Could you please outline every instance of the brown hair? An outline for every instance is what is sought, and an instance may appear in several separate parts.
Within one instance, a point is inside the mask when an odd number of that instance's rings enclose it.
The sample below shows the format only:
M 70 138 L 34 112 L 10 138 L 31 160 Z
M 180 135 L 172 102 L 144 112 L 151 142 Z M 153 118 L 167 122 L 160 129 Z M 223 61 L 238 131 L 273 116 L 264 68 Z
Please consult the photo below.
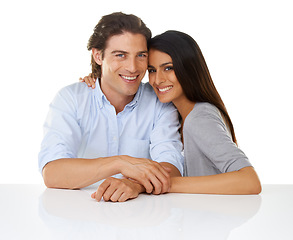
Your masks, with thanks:
M 95 27 L 94 32 L 89 39 L 87 47 L 90 51 L 93 47 L 101 51 L 102 51 L 102 57 L 106 48 L 108 39 L 113 36 L 123 34 L 123 32 L 128 32 L 136 34 L 141 34 L 145 37 L 147 42 L 151 37 L 151 33 L 150 29 L 146 27 L 146 26 L 142 20 L 136 16 L 132 14 L 128 15 L 121 12 L 116 12 L 111 14 L 103 16 Z M 91 57 L 92 73 L 92 77 L 97 78 L 101 78 L 101 66 L 97 64 L 92 55 Z
M 226 108 L 214 84 L 202 53 L 198 45 L 194 39 L 188 35 L 184 33 L 176 31 L 169 31 L 154 37 L 148 43 L 148 47 L 161 51 L 168 54 L 172 58 L 175 74 L 182 88 L 184 93 L 189 100 L 193 102 L 207 102 L 212 104 L 218 108 L 224 118 L 225 123 L 227 124 L 231 133 L 233 142 L 237 145 L 237 140 L 235 134 L 233 125 Z

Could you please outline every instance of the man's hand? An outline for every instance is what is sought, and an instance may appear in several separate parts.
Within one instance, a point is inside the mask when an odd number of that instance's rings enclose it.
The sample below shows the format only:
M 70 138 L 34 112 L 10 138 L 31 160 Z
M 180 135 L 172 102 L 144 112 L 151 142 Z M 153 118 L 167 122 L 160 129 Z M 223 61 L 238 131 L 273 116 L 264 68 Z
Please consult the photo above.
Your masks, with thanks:
M 96 192 L 91 195 L 92 198 L 98 200 L 96 201 L 100 201 L 103 196 L 104 201 L 121 202 L 123 202 L 129 199 L 137 198 L 136 197 L 140 194 L 138 193 L 145 192 L 143 188 L 140 184 L 129 179 L 119 179 L 111 177 L 109 177 L 99 186 Z
M 121 169 L 121 172 L 124 176 L 135 180 L 144 186 L 146 192 L 148 193 L 159 194 L 169 192 L 171 184 L 170 177 L 169 173 L 171 169 L 163 166 L 159 163 L 148 159 L 140 158 L 135 158 L 127 156 L 120 156 L 123 161 Z

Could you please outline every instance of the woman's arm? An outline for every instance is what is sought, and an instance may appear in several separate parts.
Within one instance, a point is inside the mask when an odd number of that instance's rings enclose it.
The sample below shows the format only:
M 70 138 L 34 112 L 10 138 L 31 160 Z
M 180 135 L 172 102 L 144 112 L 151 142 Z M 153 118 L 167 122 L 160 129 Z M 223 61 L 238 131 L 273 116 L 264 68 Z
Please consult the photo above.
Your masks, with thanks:
M 209 194 L 240 194 L 259 194 L 261 191 L 261 186 L 260 181 L 253 167 L 246 167 L 237 171 L 229 172 L 215 175 L 205 176 L 183 177 L 175 177 L 171 178 L 171 187 L 170 192 L 179 193 L 186 193 Z
M 204 103 L 196 104 L 194 109 L 185 121 L 184 130 L 185 155 L 186 159 L 188 177 L 172 179 L 172 186 L 171 191 L 176 192 L 216 194 L 259 194 L 261 191 L 261 185 L 258 177 L 255 171 L 244 152 L 234 144 L 227 128 L 217 108 L 210 104 Z

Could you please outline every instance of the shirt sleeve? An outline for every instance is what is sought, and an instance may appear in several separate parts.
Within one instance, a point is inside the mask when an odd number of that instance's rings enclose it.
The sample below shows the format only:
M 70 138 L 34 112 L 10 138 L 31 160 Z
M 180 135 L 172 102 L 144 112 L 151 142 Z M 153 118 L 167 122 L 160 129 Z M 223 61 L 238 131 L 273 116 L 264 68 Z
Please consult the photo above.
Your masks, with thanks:
M 251 165 L 247 157 L 242 150 L 237 147 L 237 146 L 232 140 L 230 133 L 227 129 L 225 124 L 219 112 L 216 107 L 212 107 L 199 112 L 188 120 L 188 127 L 188 131 L 184 131 L 184 134 L 189 134 L 188 138 L 193 138 L 193 141 L 207 158 L 223 173 L 228 172 L 235 171 L 239 170 L 244 167 L 251 166 Z
M 81 129 L 78 122 L 77 118 L 76 101 L 72 93 L 69 88 L 64 88 L 57 94 L 52 102 L 49 107 L 49 111 L 43 127 L 44 131 L 44 136 L 43 140 L 41 144 L 41 149 L 38 157 L 39 171 L 42 172 L 43 167 L 49 162 L 55 160 L 63 158 L 73 158 L 77 156 L 77 152 L 80 144 L 81 138 Z
M 150 138 L 150 153 L 152 160 L 159 162 L 167 162 L 173 165 L 180 171 L 181 175 L 183 174 L 183 163 L 184 161 L 183 156 L 181 153 L 183 149 L 182 145 L 181 138 L 179 131 L 180 125 L 178 118 L 178 113 L 176 109 L 172 103 L 166 104 L 161 104 L 161 102 L 157 108 L 157 113 L 153 129 Z

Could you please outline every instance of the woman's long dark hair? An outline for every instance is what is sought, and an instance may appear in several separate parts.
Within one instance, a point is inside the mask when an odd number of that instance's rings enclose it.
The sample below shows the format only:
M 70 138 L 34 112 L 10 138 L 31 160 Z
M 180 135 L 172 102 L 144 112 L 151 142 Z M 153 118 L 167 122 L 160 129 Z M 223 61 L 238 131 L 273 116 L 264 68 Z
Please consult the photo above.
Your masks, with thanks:
M 148 45 L 149 49 L 155 49 L 167 54 L 172 58 L 174 71 L 177 78 L 182 87 L 184 93 L 189 100 L 193 102 L 207 102 L 217 107 L 223 116 L 225 121 L 229 128 L 231 133 L 233 142 L 237 144 L 236 138 L 233 125 L 226 108 L 213 82 L 203 55 L 198 45 L 194 39 L 187 34 L 177 31 L 168 31 L 164 33 L 156 36 L 148 41 Z

